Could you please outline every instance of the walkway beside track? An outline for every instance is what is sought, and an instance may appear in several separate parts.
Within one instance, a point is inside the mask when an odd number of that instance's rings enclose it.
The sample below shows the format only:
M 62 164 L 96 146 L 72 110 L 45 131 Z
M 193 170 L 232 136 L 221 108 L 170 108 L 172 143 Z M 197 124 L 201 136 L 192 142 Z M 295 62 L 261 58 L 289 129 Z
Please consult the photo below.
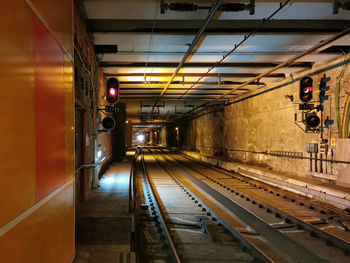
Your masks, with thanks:
M 350 187 L 335 184 L 331 183 L 327 180 L 313 177 L 301 176 L 296 175 L 296 174 L 273 171 L 256 166 L 230 161 L 226 161 L 219 158 L 198 153 L 199 152 L 181 151 L 184 154 L 193 158 L 226 170 L 237 172 L 245 176 L 265 182 L 288 190 L 295 191 L 338 206 L 349 209 L 350 207 Z
M 109 168 L 100 181 L 100 187 L 88 195 L 86 201 L 78 205 L 76 213 L 76 255 L 74 263 L 91 263 L 112 262 L 114 263 L 135 262 L 135 256 L 133 252 L 130 252 L 131 228 L 131 219 L 128 209 L 128 202 L 129 182 L 131 166 L 131 161 L 124 160 L 123 162 L 115 164 Z

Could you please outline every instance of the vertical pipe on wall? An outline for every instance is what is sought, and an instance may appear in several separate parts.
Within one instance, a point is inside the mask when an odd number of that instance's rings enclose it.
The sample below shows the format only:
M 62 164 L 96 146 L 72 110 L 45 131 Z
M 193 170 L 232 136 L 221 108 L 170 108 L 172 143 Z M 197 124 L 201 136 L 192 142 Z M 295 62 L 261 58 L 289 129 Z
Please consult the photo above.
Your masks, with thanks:
M 81 108 L 83 112 L 83 141 L 82 139 L 83 147 L 83 165 L 87 164 L 86 163 L 86 136 L 87 132 L 86 115 L 86 107 L 81 101 L 76 98 L 75 99 L 75 104 Z M 86 182 L 87 172 L 86 167 L 83 167 L 82 169 L 81 184 L 81 201 L 85 201 L 86 197 Z
M 310 172 L 312 172 L 312 153 L 310 153 Z
M 323 118 L 324 120 L 323 111 L 323 106 L 324 106 L 322 102 L 321 108 L 322 106 L 320 117 L 321 115 L 321 145 L 325 144 L 324 143 L 324 133 Z M 320 173 L 323 173 L 323 155 L 321 152 L 320 157 Z
M 331 164 L 330 168 L 331 172 L 330 170 L 331 175 L 333 175 L 333 160 L 334 156 L 333 149 L 331 149 L 331 162 L 330 166 Z
M 317 161 L 318 155 L 319 154 L 315 153 L 315 172 L 318 172 Z

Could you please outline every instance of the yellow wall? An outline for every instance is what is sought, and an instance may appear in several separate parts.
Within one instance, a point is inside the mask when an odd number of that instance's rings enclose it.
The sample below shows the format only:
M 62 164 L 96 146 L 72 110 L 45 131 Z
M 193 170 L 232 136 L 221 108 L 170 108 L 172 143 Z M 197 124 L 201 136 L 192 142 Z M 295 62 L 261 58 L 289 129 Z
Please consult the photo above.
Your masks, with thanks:
M 73 87 L 73 61 L 72 0 L 5 0 L 0 11 L 0 88 L 1 92 L 0 101 L 0 117 L 1 121 L 0 140 L 2 147 L 0 154 L 0 262 L 71 262 L 74 255 L 74 197 L 73 193 L 74 163 L 74 110 Z M 40 138 L 36 138 L 35 123 L 35 97 L 33 23 L 34 17 L 38 17 L 45 26 L 62 49 L 64 56 L 63 76 L 65 95 L 65 179 L 65 183 L 59 186 L 42 200 L 36 200 L 37 187 L 35 147 Z

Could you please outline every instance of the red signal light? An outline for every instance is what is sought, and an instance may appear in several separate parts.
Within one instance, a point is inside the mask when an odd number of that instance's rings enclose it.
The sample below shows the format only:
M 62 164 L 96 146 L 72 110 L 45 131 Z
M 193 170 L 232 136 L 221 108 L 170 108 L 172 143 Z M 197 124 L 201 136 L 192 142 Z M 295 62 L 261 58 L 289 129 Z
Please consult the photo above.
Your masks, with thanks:
M 114 97 L 115 95 L 116 97 L 116 89 L 114 88 L 110 88 L 109 91 L 109 95 Z
M 305 94 L 306 93 L 312 92 L 313 88 L 311 87 L 306 87 L 304 90 Z
M 119 83 L 117 79 L 115 78 L 109 78 L 107 82 L 107 86 L 106 95 L 107 93 L 106 99 L 110 104 L 114 104 L 118 102 L 119 96 Z
M 313 96 L 313 79 L 307 75 L 300 80 L 300 87 L 299 91 L 300 99 L 303 103 L 311 101 Z

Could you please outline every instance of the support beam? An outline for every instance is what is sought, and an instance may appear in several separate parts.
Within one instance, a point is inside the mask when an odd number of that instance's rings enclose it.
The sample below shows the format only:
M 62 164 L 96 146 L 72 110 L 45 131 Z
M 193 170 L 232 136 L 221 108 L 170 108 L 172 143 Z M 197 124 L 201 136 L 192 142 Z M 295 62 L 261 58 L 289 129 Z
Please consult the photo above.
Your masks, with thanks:
M 151 20 L 114 19 L 89 19 L 87 22 L 87 30 L 90 32 L 107 32 L 130 33 L 152 33 L 152 26 L 155 25 L 153 33 L 156 34 L 178 34 L 180 35 L 189 34 L 193 35 L 197 33 L 203 22 L 202 20 L 156 20 L 155 23 Z M 303 33 L 305 34 L 336 33 L 350 27 L 350 20 L 271 20 L 258 29 L 255 34 L 286 34 L 295 33 L 299 34 Z M 204 31 L 205 34 L 243 34 L 251 32 L 259 25 L 261 24 L 261 20 L 211 20 Z
M 145 83 L 144 81 L 119 81 L 119 85 L 150 85 L 165 84 L 169 83 L 166 81 L 147 81 L 146 84 Z M 244 83 L 245 82 L 231 81 L 227 80 L 223 80 L 222 82 L 221 80 L 220 86 L 223 85 L 239 85 Z M 194 81 L 184 81 L 186 82 L 178 81 L 172 81 L 171 84 L 174 85 L 189 85 L 197 83 Z M 201 85 L 218 85 L 218 82 L 216 81 L 203 81 L 196 84 Z M 254 83 L 250 83 L 250 85 L 256 85 L 254 86 L 261 85 L 265 85 L 265 83 L 257 82 L 252 82 Z
M 219 76 L 223 78 L 248 78 L 255 77 L 259 75 L 259 73 L 219 73 L 221 74 L 215 73 L 209 73 L 205 76 L 208 77 L 219 77 Z M 106 77 L 144 77 L 144 73 L 104 73 L 105 78 Z M 147 77 L 168 77 L 172 76 L 172 73 L 147 73 Z M 179 76 L 177 77 L 200 77 L 204 74 L 202 73 L 181 73 L 177 75 Z M 285 78 L 285 74 L 281 73 L 273 73 L 267 76 L 270 78 Z
M 154 96 L 152 97 L 157 96 L 160 94 L 157 92 L 149 92 L 140 94 L 140 93 L 120 92 L 120 98 L 122 98 L 122 96 Z M 206 93 L 196 93 L 186 94 L 186 96 L 216 96 L 224 94 L 221 92 L 212 93 L 214 92 L 208 93 L 204 92 Z M 170 94 L 170 92 L 163 96 L 178 96 L 184 94 L 181 92 L 175 92 L 177 93 L 171 92 Z M 237 94 L 232 94 L 235 95 Z
M 185 63 L 189 61 L 191 56 L 191 52 L 194 51 L 197 44 L 202 42 L 202 38 L 203 34 L 207 27 L 207 26 L 212 19 L 222 3 L 222 0 L 216 0 L 216 1 L 210 9 L 210 10 L 205 20 L 200 27 L 200 28 L 192 42 L 188 48 L 185 55 L 183 57 L 177 66 L 170 79 L 167 83 L 160 95 L 155 102 L 152 111 L 157 103 L 162 97 L 170 86 L 172 82 L 176 76 L 184 66 Z
M 164 89 L 160 88 L 141 87 L 139 88 L 130 88 L 120 87 L 119 90 L 122 91 L 133 91 L 137 92 L 150 91 L 161 91 Z M 224 87 L 226 88 L 221 87 L 217 87 L 215 88 L 195 88 L 191 90 L 196 91 L 221 91 L 230 90 L 233 88 L 229 87 Z M 185 88 L 175 88 L 173 87 L 168 90 L 170 91 L 185 91 L 189 89 Z M 242 88 L 242 91 L 250 90 L 252 89 Z M 122 92 L 121 94 L 123 94 Z
M 278 63 L 254 62 L 226 62 L 218 65 L 217 68 L 223 67 L 226 68 L 233 68 L 237 67 L 252 68 L 262 68 L 267 67 L 267 68 L 271 67 L 272 68 L 280 64 Z M 147 62 L 100 62 L 99 66 L 103 68 L 113 67 L 124 68 L 128 68 L 130 67 L 135 68 L 139 67 L 144 68 Z M 148 62 L 147 65 L 148 68 L 176 68 L 178 65 L 178 63 L 168 62 Z M 211 67 L 215 65 L 215 63 L 201 62 L 192 62 L 190 63 L 184 63 L 183 66 L 185 68 L 207 68 Z M 311 68 L 312 64 L 311 62 L 296 62 L 286 66 L 287 67 L 294 67 Z
M 141 96 L 135 97 L 122 97 L 121 95 L 120 99 L 121 101 L 132 100 L 139 100 L 146 101 L 146 100 L 150 101 L 154 101 L 154 96 L 148 97 Z M 182 98 L 182 101 L 186 100 L 201 101 L 209 101 L 213 99 L 213 96 L 209 97 L 197 96 L 199 97 L 186 97 Z M 162 100 L 167 101 L 173 101 L 178 102 L 178 100 L 177 98 L 173 98 L 163 97 Z M 220 99 L 218 100 L 224 101 L 228 100 L 226 99 Z
M 336 35 L 329 38 L 319 43 L 305 51 L 294 57 L 261 74 L 258 76 L 247 81 L 243 84 L 237 87 L 214 99 L 204 103 L 198 107 L 188 112 L 188 113 L 192 112 L 192 113 L 199 109 L 203 107 L 207 107 L 211 105 L 217 101 L 224 99 L 227 95 L 231 95 L 232 94 L 239 89 L 244 87 L 253 82 L 268 75 L 281 68 L 302 58 L 315 51 L 327 45 L 332 43 L 337 40 L 342 38 L 350 34 L 350 27 L 345 30 L 341 32 Z M 173 121 L 175 121 L 183 116 L 179 117 L 174 119 Z

